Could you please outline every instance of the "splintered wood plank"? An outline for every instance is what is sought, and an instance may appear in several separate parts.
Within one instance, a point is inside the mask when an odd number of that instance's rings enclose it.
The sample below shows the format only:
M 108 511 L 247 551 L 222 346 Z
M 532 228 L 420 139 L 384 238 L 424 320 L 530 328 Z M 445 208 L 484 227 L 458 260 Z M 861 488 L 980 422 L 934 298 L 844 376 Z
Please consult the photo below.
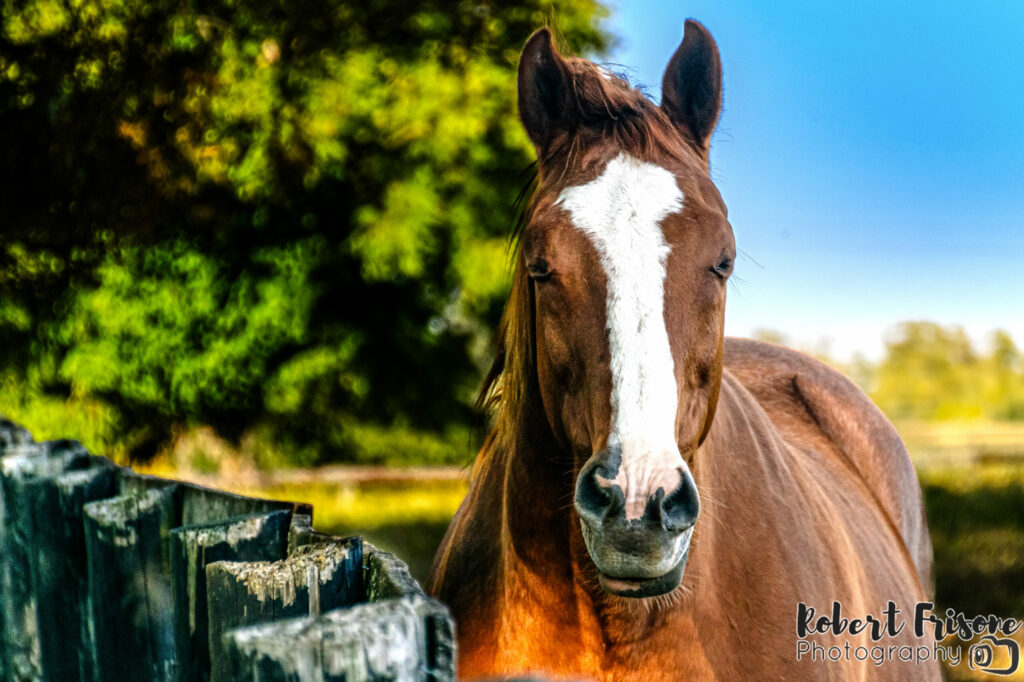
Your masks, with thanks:
M 212 681 L 226 679 L 229 668 L 224 649 L 223 633 L 238 627 L 302 616 L 315 616 L 323 612 L 363 601 L 362 566 L 362 546 L 360 538 L 349 538 L 328 543 L 301 547 L 285 559 L 277 562 L 217 562 L 209 565 L 206 571 Z
M 4 450 L 12 446 L 19 445 L 30 444 L 34 441 L 29 431 L 18 425 L 4 418 L 0 418 L 0 457 L 4 455 Z
M 409 572 L 407 565 L 393 554 L 382 551 L 370 543 L 364 541 L 364 555 L 366 600 L 372 602 L 387 599 L 392 599 L 410 595 L 424 595 L 423 590 Z
M 181 487 L 182 501 L 182 511 L 181 526 L 188 526 L 219 521 L 233 517 L 285 510 L 291 513 L 312 514 L 311 506 L 307 504 L 248 497 L 196 485 L 182 483 Z
M 312 527 L 312 513 L 307 514 L 297 510 L 293 515 L 288 540 L 288 553 L 291 554 L 298 548 L 306 545 L 336 542 L 338 537 L 316 531 Z
M 38 478 L 26 484 L 26 510 L 33 524 L 32 546 L 29 552 L 32 590 L 34 594 L 43 673 L 45 678 L 51 680 L 92 680 L 92 662 L 88 618 L 88 573 L 86 544 L 82 520 L 83 507 L 86 503 L 109 496 L 114 492 L 116 467 L 107 460 L 95 457 L 89 461 L 88 468 L 70 471 L 61 475 Z
M 208 612 L 206 585 L 206 566 L 217 561 L 275 561 L 285 557 L 291 510 L 282 510 L 261 514 L 236 517 L 201 525 L 185 526 L 171 531 L 171 554 L 174 592 L 175 638 L 179 664 L 177 672 L 178 680 L 208 680 L 210 667 Z
M 15 446 L 27 445 L 33 443 L 33 438 L 27 430 L 6 419 L 0 418 L 0 459 L 7 455 L 7 450 Z M 0 682 L 5 682 L 7 678 L 6 648 L 3 644 L 3 593 L 2 570 L 0 570 Z M 2 485 L 0 485 L 0 534 L 2 534 L 3 516 L 3 498 Z M 0 565 L 4 558 L 0 557 Z

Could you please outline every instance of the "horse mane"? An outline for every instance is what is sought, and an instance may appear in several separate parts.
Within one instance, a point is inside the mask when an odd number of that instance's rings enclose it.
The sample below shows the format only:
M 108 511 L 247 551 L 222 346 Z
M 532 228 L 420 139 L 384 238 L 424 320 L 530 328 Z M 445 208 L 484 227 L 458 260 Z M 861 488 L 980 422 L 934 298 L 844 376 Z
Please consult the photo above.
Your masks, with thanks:
M 475 462 L 474 473 L 498 449 L 513 452 L 530 430 L 521 427 L 532 419 L 543 419 L 535 361 L 536 342 L 533 315 L 533 289 L 526 273 L 521 250 L 521 236 L 532 219 L 538 196 L 550 177 L 558 184 L 577 169 L 581 170 L 607 157 L 593 152 L 608 149 L 626 150 L 641 158 L 663 155 L 679 156 L 681 135 L 665 113 L 640 89 L 630 84 L 625 78 L 582 58 L 568 56 L 565 60 L 570 76 L 570 102 L 574 102 L 573 123 L 545 150 L 539 154 L 530 179 L 516 200 L 517 218 L 510 237 L 513 265 L 512 287 L 498 333 L 495 358 L 485 378 L 477 400 L 477 409 L 495 413 L 492 429 Z

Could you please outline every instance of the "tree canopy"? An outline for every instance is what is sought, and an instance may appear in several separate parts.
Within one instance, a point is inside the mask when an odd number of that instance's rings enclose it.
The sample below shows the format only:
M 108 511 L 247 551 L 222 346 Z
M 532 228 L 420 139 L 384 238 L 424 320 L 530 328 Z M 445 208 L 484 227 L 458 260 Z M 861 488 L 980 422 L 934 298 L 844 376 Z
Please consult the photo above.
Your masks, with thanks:
M 983 418 L 999 420 L 1024 420 L 1024 357 L 1006 331 L 996 331 L 990 336 L 988 350 L 977 350 L 961 327 L 945 327 L 931 322 L 905 322 L 892 329 L 886 342 L 886 355 L 876 368 L 871 396 L 889 416 L 934 420 Z
M 0 161 L 5 171 L 0 204 L 0 328 L 5 352 L 0 358 L 0 411 L 27 423 L 40 435 L 77 435 L 98 451 L 147 457 L 181 429 L 207 423 L 231 439 L 256 438 L 267 461 L 304 463 L 326 458 L 386 461 L 414 451 L 427 460 L 466 452 L 474 393 L 507 285 L 507 230 L 532 152 L 515 112 L 515 67 L 521 43 L 538 25 L 553 24 L 573 51 L 598 55 L 610 42 L 598 21 L 606 12 L 595 0 L 496 2 L 251 2 L 228 0 L 201 5 L 163 0 L 2 0 L 0 20 Z
M 1024 355 L 1007 331 L 994 330 L 980 349 L 970 338 L 962 326 L 947 326 L 927 321 L 905 321 L 887 330 L 882 358 L 871 361 L 859 354 L 849 362 L 840 362 L 829 356 L 827 342 L 805 351 L 839 368 L 855 381 L 890 418 L 929 421 L 966 421 L 973 420 L 1024 421 Z M 787 336 L 773 329 L 758 329 L 753 335 L 760 340 L 787 346 Z

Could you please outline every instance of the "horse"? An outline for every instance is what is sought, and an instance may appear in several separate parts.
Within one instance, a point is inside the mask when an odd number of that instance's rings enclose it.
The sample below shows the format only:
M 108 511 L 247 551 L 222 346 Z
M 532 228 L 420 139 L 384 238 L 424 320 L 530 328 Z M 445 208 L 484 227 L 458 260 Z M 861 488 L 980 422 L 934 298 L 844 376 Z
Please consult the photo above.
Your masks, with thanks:
M 511 290 L 499 332 L 496 356 L 481 395 L 493 411 L 493 426 L 472 466 L 469 489 L 435 556 L 426 590 L 450 606 L 457 625 L 459 672 L 464 677 L 539 674 L 600 680 L 720 679 L 940 679 L 937 661 L 906 662 L 893 646 L 930 646 L 935 640 L 916 635 L 907 618 L 932 590 L 932 553 L 919 484 L 903 443 L 892 425 L 852 382 L 816 359 L 778 346 L 723 336 L 726 288 L 737 252 L 725 205 L 709 174 L 709 145 L 721 109 L 722 71 L 717 45 L 703 25 L 688 19 L 681 43 L 665 68 L 660 106 L 602 66 L 557 52 L 549 29 L 538 30 L 524 45 L 518 68 L 518 109 L 525 131 L 536 149 L 538 174 L 515 244 Z M 890 646 L 884 663 L 861 657 L 861 647 Z

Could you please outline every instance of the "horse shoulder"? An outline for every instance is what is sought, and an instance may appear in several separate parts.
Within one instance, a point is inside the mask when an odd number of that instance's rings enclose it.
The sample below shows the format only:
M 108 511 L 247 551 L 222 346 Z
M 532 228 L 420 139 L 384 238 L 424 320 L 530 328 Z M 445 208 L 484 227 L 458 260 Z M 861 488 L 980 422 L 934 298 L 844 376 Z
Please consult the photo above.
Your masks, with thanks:
M 727 338 L 725 346 L 725 369 L 749 391 L 763 408 L 776 428 L 786 440 L 814 447 L 824 443 L 843 457 L 864 482 L 901 537 L 917 569 L 923 589 L 932 590 L 932 553 L 919 483 L 905 447 L 897 431 L 884 415 L 861 390 L 840 372 L 817 360 L 798 352 L 768 343 L 744 339 Z

